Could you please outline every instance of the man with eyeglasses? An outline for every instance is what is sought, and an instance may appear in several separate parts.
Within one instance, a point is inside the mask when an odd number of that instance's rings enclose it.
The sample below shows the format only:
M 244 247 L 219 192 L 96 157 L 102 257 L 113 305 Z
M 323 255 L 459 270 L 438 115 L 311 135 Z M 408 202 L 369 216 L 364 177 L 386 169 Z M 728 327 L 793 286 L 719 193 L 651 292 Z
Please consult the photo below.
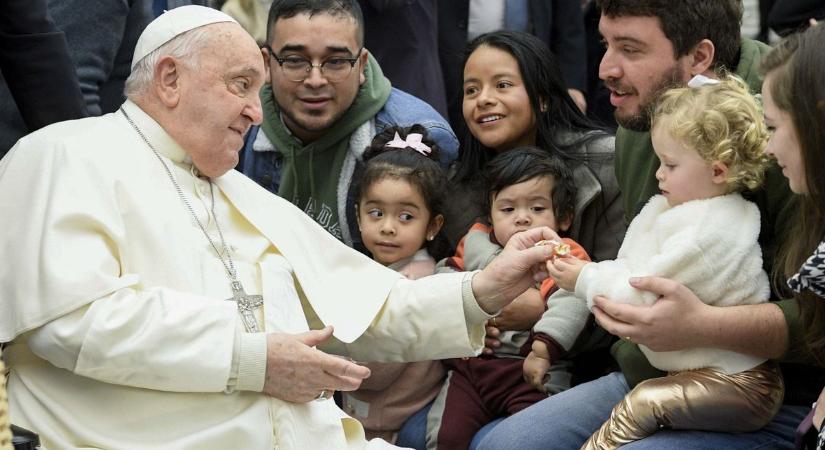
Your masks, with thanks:
M 432 107 L 421 100 L 392 87 L 376 61 L 363 46 L 363 18 L 357 0 L 324 0 L 311 2 L 296 0 L 280 0 L 273 3 L 269 12 L 267 43 L 262 50 L 269 73 L 269 83 L 261 91 L 264 119 L 260 128 L 254 127 L 247 136 L 239 168 L 248 176 L 269 190 L 294 203 L 329 232 L 348 245 L 363 250 L 358 231 L 352 195 L 353 176 L 359 169 L 360 157 L 375 135 L 390 126 L 409 126 L 416 123 L 423 125 L 441 149 L 441 161 L 445 168 L 457 157 L 458 141 L 446 121 Z

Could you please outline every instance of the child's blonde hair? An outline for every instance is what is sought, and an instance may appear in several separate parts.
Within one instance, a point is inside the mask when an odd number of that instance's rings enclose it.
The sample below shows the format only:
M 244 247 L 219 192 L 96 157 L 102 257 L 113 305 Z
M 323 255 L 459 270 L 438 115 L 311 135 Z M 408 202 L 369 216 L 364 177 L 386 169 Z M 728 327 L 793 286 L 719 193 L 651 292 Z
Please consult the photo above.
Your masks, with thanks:
M 669 90 L 663 95 L 654 112 L 652 126 L 665 126 L 670 135 L 698 153 L 707 162 L 719 161 L 728 167 L 728 188 L 730 192 L 746 189 L 752 190 L 760 186 L 769 161 L 764 152 L 769 135 L 763 119 L 761 106 L 749 92 L 746 83 L 734 75 L 727 75 L 717 83 L 694 88 L 688 87 Z

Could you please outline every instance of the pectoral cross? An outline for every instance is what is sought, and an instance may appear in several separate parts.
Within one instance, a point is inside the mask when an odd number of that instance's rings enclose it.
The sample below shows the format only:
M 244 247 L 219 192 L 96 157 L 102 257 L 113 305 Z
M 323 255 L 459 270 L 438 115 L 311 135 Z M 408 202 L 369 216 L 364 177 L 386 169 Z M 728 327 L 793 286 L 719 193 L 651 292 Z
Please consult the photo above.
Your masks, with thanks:
M 236 301 L 238 310 L 242 317 L 246 331 L 250 333 L 254 333 L 259 332 L 258 322 L 255 316 L 254 311 L 262 307 L 264 298 L 260 295 L 247 295 L 239 281 L 231 281 L 231 285 L 234 296 L 226 301 Z

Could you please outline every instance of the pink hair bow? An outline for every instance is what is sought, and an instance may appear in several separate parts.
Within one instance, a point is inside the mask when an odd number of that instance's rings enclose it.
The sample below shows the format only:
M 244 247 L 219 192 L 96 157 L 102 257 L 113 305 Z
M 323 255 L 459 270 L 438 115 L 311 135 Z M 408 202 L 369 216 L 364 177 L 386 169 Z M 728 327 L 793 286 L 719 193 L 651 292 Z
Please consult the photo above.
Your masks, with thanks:
M 406 139 L 401 139 L 397 131 L 393 139 L 385 144 L 385 147 L 398 148 L 405 148 L 409 147 L 412 148 L 425 156 L 429 155 L 431 152 L 431 148 L 422 142 L 423 135 L 419 133 L 411 133 L 407 135 Z

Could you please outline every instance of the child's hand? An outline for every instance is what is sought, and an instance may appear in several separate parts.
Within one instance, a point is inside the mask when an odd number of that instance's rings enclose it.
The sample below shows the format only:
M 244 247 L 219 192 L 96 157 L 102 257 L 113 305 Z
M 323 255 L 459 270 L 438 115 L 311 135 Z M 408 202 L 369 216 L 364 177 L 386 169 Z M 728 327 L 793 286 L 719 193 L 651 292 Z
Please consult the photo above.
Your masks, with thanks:
M 541 392 L 546 393 L 544 383 L 547 372 L 551 365 L 549 357 L 549 353 L 545 344 L 540 341 L 534 341 L 532 345 L 532 350 L 523 363 L 523 376 L 526 382 L 527 382 Z
M 573 292 L 579 275 L 583 267 L 590 262 L 581 260 L 572 256 L 565 256 L 563 257 L 557 257 L 547 262 L 547 269 L 549 274 L 553 279 L 558 287 L 568 291 Z

